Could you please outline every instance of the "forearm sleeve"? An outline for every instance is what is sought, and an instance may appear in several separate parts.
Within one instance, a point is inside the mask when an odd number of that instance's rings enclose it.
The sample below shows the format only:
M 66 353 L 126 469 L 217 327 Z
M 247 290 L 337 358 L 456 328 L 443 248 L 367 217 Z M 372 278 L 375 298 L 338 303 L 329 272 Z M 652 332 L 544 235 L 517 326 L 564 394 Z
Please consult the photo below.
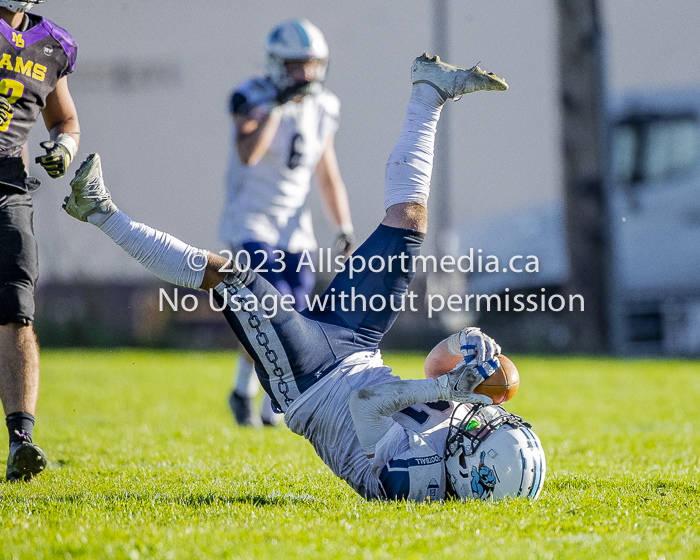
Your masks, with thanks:
M 209 255 L 208 251 L 202 250 L 191 246 L 170 235 L 135 221 L 121 211 L 118 210 L 98 227 L 130 255 L 155 275 L 168 282 L 178 285 L 193 288 L 199 288 L 202 284 Z

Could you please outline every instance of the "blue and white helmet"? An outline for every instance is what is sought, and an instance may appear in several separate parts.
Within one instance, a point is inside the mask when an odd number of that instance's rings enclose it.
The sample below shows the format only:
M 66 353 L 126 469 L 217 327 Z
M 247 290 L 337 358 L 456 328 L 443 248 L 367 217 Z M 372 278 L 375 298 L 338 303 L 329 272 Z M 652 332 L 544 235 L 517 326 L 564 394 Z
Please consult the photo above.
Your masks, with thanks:
M 322 33 L 314 24 L 304 19 L 294 19 L 280 23 L 269 33 L 266 44 L 266 68 L 267 74 L 277 88 L 281 91 L 295 84 L 288 74 L 285 65 L 285 61 L 294 60 L 319 60 L 322 64 L 316 75 L 316 82 L 324 81 L 328 61 L 329 51 L 327 43 Z
M 538 498 L 543 486 L 546 469 L 545 455 L 539 438 L 521 418 L 506 411 L 500 406 L 462 405 L 456 407 L 455 413 L 463 406 L 472 408 L 465 414 L 453 414 L 447 440 L 446 465 L 447 476 L 452 488 L 457 496 L 463 499 L 499 500 L 510 497 Z
M 27 0 L 23 1 L 17 0 L 0 0 L 0 7 L 4 7 L 13 12 L 17 13 L 29 11 L 34 5 L 44 3 L 45 0 Z

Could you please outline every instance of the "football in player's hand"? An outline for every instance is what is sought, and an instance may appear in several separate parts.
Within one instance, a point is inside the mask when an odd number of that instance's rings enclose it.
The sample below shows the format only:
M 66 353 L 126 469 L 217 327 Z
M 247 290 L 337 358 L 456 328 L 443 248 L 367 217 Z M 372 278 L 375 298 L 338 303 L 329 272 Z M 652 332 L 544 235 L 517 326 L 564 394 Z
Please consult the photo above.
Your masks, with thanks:
M 503 404 L 512 398 L 518 390 L 520 382 L 519 372 L 514 364 L 510 359 L 503 355 L 497 355 L 500 365 L 499 369 L 481 383 L 474 389 L 474 393 L 488 396 L 493 400 L 493 404 Z

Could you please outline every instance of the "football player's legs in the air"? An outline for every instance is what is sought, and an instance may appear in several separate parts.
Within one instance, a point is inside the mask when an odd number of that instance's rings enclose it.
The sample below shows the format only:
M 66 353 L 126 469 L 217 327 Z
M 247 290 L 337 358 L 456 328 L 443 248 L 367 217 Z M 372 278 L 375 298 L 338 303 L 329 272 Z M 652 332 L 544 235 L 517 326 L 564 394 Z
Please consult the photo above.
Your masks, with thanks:
M 215 254 L 198 249 L 135 221 L 118 210 L 103 183 L 99 156 L 93 154 L 84 162 L 71 183 L 73 189 L 64 206 L 69 215 L 94 224 L 158 277 L 178 285 L 213 291 L 231 327 L 254 362 L 263 387 L 291 430 L 309 439 L 323 461 L 362 496 L 376 498 L 441 499 L 455 491 L 459 497 L 499 497 L 509 495 L 538 496 L 544 473 L 544 459 L 539 441 L 521 420 L 497 407 L 479 416 L 479 422 L 465 421 L 454 402 L 490 405 L 493 399 L 479 392 L 478 386 L 498 370 L 499 345 L 475 328 L 464 329 L 439 344 L 426 361 L 426 380 L 399 380 L 383 364 L 377 346 L 402 309 L 396 303 L 406 292 L 413 275 L 412 256 L 417 255 L 427 228 L 427 208 L 435 136 L 442 106 L 446 100 L 477 91 L 508 89 L 504 81 L 475 67 L 466 71 L 425 55 L 414 60 L 412 71 L 413 86 L 402 130 L 387 163 L 385 179 L 385 218 L 352 257 L 383 259 L 387 265 L 380 274 L 352 274 L 350 266 L 336 276 L 324 295 L 344 294 L 348 298 L 331 308 L 297 311 L 283 304 L 281 294 L 258 274 Z M 393 419 L 398 410 L 438 401 L 443 404 L 418 411 L 418 417 L 433 418 L 423 427 Z M 500 446 L 490 454 L 482 447 L 488 434 L 475 441 L 468 432 L 474 425 L 489 425 L 501 435 L 490 440 Z M 469 473 L 452 474 L 477 457 L 475 472 L 488 474 L 466 486 L 451 483 L 452 478 L 474 476 Z M 502 489 L 491 475 L 502 469 L 511 474 Z M 449 428 L 453 446 L 444 447 Z M 274 313 L 269 313 L 271 299 L 276 301 Z M 471 413 L 479 413 L 479 406 L 472 406 Z M 366 308 L 373 297 L 374 307 Z

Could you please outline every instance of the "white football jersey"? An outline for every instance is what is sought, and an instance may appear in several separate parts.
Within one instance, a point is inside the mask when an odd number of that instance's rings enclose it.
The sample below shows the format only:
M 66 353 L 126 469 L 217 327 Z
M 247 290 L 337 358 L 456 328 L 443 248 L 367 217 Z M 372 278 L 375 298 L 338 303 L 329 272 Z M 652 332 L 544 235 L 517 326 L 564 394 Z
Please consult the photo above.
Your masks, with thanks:
M 303 97 L 300 103 L 288 102 L 276 109 L 282 113 L 279 127 L 268 151 L 255 166 L 247 166 L 241 162 L 235 144 L 236 129 L 234 124 L 233 136 L 234 148 L 231 155 L 227 179 L 226 199 L 220 229 L 220 240 L 230 246 L 239 246 L 243 243 L 253 241 L 264 242 L 289 252 L 296 253 L 317 248 L 307 201 L 311 180 L 329 137 L 335 133 L 339 125 L 340 103 L 335 95 L 316 84 L 311 93 Z M 242 95 L 249 104 L 254 105 L 266 102 L 274 98 L 277 92 L 269 80 L 263 77 L 248 80 L 237 87 L 235 93 Z
M 377 444 L 374 459 L 367 457 L 358 439 L 349 408 L 349 394 L 357 388 L 379 384 L 398 379 L 382 361 L 380 352 L 357 352 L 346 359 L 310 389 L 297 398 L 285 414 L 285 422 L 292 431 L 308 439 L 320 457 L 332 471 L 365 498 L 406 499 L 416 501 L 443 499 L 446 493 L 445 446 L 450 417 L 454 409 L 453 403 L 444 401 L 414 405 L 394 414 L 395 423 Z

